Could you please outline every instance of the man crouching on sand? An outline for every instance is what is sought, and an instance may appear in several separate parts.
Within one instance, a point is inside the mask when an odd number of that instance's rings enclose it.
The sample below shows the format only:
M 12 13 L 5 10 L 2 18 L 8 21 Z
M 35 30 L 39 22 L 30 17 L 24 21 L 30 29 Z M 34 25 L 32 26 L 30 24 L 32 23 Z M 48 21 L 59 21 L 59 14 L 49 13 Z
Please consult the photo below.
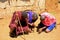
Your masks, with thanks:
M 20 34 L 20 33 L 27 32 L 25 33 L 30 32 L 31 32 L 31 31 L 28 26 L 27 21 L 27 14 L 22 12 L 23 11 L 17 11 L 13 13 L 13 16 L 9 26 L 10 30 L 10 34 L 13 34 L 10 36 L 16 36 Z
M 56 21 L 55 17 L 48 12 L 47 11 L 43 11 L 40 15 L 40 19 L 41 21 L 38 26 L 37 29 L 38 33 L 41 33 L 44 29 L 47 33 L 53 30 L 56 25 Z
M 24 13 L 27 13 L 28 17 L 28 25 L 32 32 L 34 32 L 35 24 L 34 23 L 38 18 L 38 17 L 37 13 L 36 13 L 31 10 L 25 10 Z

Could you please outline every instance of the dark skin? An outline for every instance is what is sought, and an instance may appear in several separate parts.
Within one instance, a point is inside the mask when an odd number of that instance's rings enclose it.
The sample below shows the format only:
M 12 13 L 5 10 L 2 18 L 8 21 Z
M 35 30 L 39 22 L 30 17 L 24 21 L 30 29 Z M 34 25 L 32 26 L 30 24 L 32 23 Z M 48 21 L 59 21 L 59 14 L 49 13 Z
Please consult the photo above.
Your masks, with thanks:
M 26 21 L 28 26 L 28 23 L 29 25 L 34 26 L 34 23 L 29 23 L 29 19 L 27 16 Z M 31 11 L 33 10 L 25 10 L 26 12 Z M 32 17 L 32 20 L 34 20 L 36 19 Z
M 28 22 L 29 24 L 28 19 L 29 18 L 25 18 L 26 22 L 27 22 L 27 26 L 28 26 Z M 27 28 L 29 29 L 26 31 L 31 33 L 31 29 Z
M 43 30 L 44 28 L 45 30 L 46 26 L 43 27 L 38 30 L 38 31 L 40 34 Z M 41 20 L 41 17 L 40 20 L 42 21 L 45 19 Z M 39 15 L 40 17 L 42 16 L 40 15 Z
M 47 27 L 43 27 L 41 28 L 40 28 L 38 32 L 41 33 L 43 30 L 44 29 Z
M 36 26 L 34 24 L 34 21 L 33 23 L 29 23 L 29 22 L 28 20 L 28 24 L 32 26 Z M 36 19 L 32 17 L 32 20 L 34 20 Z
M 30 24 L 31 26 L 35 26 L 34 23 L 29 23 L 29 18 L 28 17 L 23 19 L 26 21 L 28 27 Z M 32 16 L 32 20 L 35 20 L 34 16 L 33 18 Z M 18 14 L 16 14 L 16 17 L 18 17 Z M 31 33 L 31 29 L 27 29 L 30 30 Z M 16 23 L 17 23 L 17 22 L 16 21 Z
M 28 26 L 28 19 L 27 18 L 24 18 L 25 21 L 26 21 L 27 25 Z M 31 32 L 31 30 L 29 28 L 25 32 Z M 16 14 L 17 16 L 16 16 L 18 18 L 18 14 Z M 21 27 L 23 32 L 23 28 Z M 22 26 L 22 25 L 21 25 Z
M 33 26 L 31 27 L 35 27 L 35 26 L 34 22 L 30 23 L 29 22 L 28 20 L 28 25 Z M 34 32 L 34 28 L 31 28 L 32 32 Z M 36 19 L 32 17 L 32 20 L 34 20 Z

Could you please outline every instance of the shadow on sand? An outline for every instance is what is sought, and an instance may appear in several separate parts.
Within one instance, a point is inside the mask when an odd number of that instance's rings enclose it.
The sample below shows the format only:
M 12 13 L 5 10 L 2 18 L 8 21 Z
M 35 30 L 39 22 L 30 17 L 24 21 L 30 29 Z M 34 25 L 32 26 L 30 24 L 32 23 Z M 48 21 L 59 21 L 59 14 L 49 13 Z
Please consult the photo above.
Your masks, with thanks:
M 0 2 L 2 2 L 3 3 L 7 1 L 8 0 L 0 0 Z
M 24 35 L 28 35 L 30 33 L 27 32 L 26 34 L 25 31 L 23 35 L 23 33 L 21 33 L 17 35 L 16 34 L 16 30 L 15 30 L 11 33 L 9 33 L 9 36 L 13 38 L 17 38 L 19 36 Z

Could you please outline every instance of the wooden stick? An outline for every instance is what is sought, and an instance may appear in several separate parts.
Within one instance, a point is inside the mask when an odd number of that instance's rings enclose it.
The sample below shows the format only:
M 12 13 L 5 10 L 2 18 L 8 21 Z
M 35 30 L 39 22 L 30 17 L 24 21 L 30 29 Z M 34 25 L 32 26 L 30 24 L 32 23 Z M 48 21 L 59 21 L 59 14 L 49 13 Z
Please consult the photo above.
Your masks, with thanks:
M 18 16 L 18 21 L 20 25 L 21 29 L 22 27 L 21 23 Z M 24 31 L 23 34 L 23 35 L 25 38 L 24 33 Z M 24 38 L 22 37 L 24 40 L 27 40 Z M 22 30 L 23 30 L 23 29 L 22 28 Z

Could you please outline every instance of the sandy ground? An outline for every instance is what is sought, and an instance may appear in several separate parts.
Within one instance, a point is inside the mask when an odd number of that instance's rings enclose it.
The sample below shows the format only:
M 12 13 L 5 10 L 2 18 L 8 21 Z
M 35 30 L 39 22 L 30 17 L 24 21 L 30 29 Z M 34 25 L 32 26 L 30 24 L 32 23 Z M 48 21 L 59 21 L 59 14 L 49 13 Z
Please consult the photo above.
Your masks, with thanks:
M 19 36 L 17 38 L 12 38 L 9 36 L 9 32 L 10 31 L 8 26 L 9 26 L 9 25 L 12 15 L 4 14 L 4 15 L 2 15 L 2 17 L 4 16 L 4 18 L 3 19 L 0 19 L 0 40 L 25 40 L 23 38 L 25 38 L 26 40 L 60 40 L 60 25 L 56 25 L 57 28 L 56 29 L 54 28 L 54 30 L 49 33 L 42 32 L 41 34 L 39 34 L 36 32 L 36 28 L 34 33 L 31 33 L 27 35 L 24 35 L 24 36 L 23 35 L 22 36 Z M 60 20 L 59 19 L 60 19 L 60 14 L 59 14 L 60 13 L 58 9 L 56 14 L 53 13 L 53 14 L 56 18 L 57 19 L 57 24 L 59 24 L 60 23 Z M 4 9 L 0 9 L 0 13 L 10 13 L 10 11 L 7 10 L 6 9 L 4 10 Z M 39 23 L 39 18 L 35 24 L 37 25 Z M 14 7 L 12 11 L 14 10 Z M 24 37 L 22 38 L 22 37 Z M 8 9 L 8 8 L 7 8 Z M 4 11 L 4 12 L 3 11 Z
M 15 10 L 19 10 L 22 9 L 23 10 L 24 8 L 21 8 L 19 7 L 19 8 L 12 7 L 10 8 L 9 6 L 8 8 L 5 9 L 3 9 L 5 7 L 5 5 L 3 6 L 3 3 L 1 4 L 2 6 L 0 6 L 0 7 L 2 7 L 2 8 L 0 8 L 0 40 L 24 40 L 23 38 L 25 38 L 25 40 L 60 40 L 60 25 L 58 25 L 60 23 L 60 12 L 59 12 L 60 10 L 55 10 L 56 11 L 56 13 L 52 13 L 56 17 L 56 20 L 57 20 L 57 25 L 56 26 L 57 27 L 56 29 L 54 28 L 54 30 L 49 33 L 42 32 L 41 34 L 39 34 L 36 32 L 36 28 L 35 28 L 35 31 L 34 32 L 27 35 L 18 36 L 17 38 L 12 38 L 9 35 L 10 30 L 9 30 L 9 25 L 12 15 L 11 13 L 13 13 Z M 35 23 L 36 24 L 36 27 L 40 21 L 39 21 L 39 19 Z M 7 3 L 6 3 L 7 4 Z M 7 5 L 8 6 L 8 5 Z M 59 8 L 60 8 L 60 7 Z M 20 9 L 19 9 L 20 8 Z M 23 38 L 22 38 L 23 37 Z

